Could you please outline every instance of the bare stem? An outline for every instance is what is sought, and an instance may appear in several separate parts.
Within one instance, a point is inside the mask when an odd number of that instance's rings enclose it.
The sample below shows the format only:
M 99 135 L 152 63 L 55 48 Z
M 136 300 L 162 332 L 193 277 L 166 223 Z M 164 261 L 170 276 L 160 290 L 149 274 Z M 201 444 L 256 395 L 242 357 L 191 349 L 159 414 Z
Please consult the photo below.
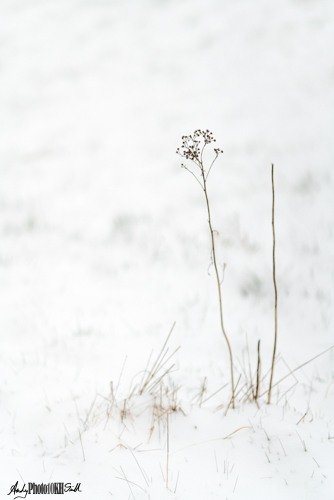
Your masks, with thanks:
M 254 398 L 256 402 L 259 396 L 260 380 L 261 365 L 260 348 L 260 340 L 258 340 L 257 353 L 258 353 L 257 372 L 257 378 L 255 395 Z
M 268 395 L 268 405 L 271 401 L 271 395 L 273 380 L 274 369 L 276 356 L 277 340 L 277 289 L 276 280 L 275 257 L 275 232 L 274 215 L 275 201 L 274 178 L 274 164 L 272 164 L 271 172 L 272 184 L 272 219 L 273 241 L 273 278 L 275 297 L 275 332 L 273 353 L 270 379 Z
M 169 470 L 169 414 L 167 411 L 167 455 L 166 472 L 166 488 L 168 489 Z
M 220 321 L 222 332 L 226 341 L 228 348 L 230 360 L 231 381 L 232 395 L 231 401 L 233 409 L 235 406 L 235 394 L 234 377 L 233 362 L 232 351 L 231 346 L 224 327 L 223 316 L 222 300 L 221 289 L 221 283 L 218 270 L 216 259 L 215 245 L 214 236 L 214 232 L 212 228 L 211 219 L 210 207 L 209 202 L 207 191 L 205 174 L 203 164 L 199 164 L 201 165 L 201 171 L 203 179 L 203 188 L 205 196 L 207 208 L 208 216 L 208 220 L 210 231 L 211 236 L 212 254 L 213 263 L 215 271 L 217 283 L 219 300 L 220 316 Z

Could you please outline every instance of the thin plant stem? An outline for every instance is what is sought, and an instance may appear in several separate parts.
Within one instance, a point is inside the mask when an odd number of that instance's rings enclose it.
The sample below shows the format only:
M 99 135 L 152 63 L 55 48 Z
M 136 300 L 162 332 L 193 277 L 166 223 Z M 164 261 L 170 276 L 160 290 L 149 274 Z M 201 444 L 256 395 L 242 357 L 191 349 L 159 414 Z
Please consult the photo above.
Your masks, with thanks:
M 169 414 L 167 411 L 167 455 L 166 472 L 166 488 L 168 489 L 169 470 Z
M 258 344 L 257 349 L 258 354 L 257 371 L 257 375 L 256 390 L 254 399 L 255 399 L 256 402 L 259 396 L 260 380 L 261 363 L 260 350 L 260 340 L 258 340 Z
M 81 435 L 80 430 L 78 430 L 79 434 L 80 441 L 82 450 L 83 457 L 83 461 L 85 461 L 85 457 L 84 450 L 82 442 L 82 438 Z
M 276 277 L 275 254 L 275 248 L 276 244 L 275 235 L 275 223 L 274 219 L 275 213 L 275 200 L 274 177 L 274 164 L 271 165 L 272 193 L 272 220 L 273 242 L 273 278 L 275 298 L 275 312 L 274 310 L 275 318 L 275 329 L 274 344 L 271 371 L 267 403 L 270 404 L 271 400 L 272 387 L 273 381 L 274 370 L 276 357 L 277 339 L 277 292 Z
M 221 289 L 221 284 L 216 259 L 215 245 L 214 236 L 214 232 L 212 227 L 209 201 L 207 191 L 206 180 L 204 171 L 203 164 L 201 164 L 201 168 L 203 180 L 203 188 L 205 196 L 208 215 L 208 220 L 210 231 L 211 236 L 212 254 L 212 258 L 217 282 L 218 294 L 219 298 L 220 320 L 221 328 L 228 347 L 230 362 L 231 381 L 232 391 L 232 398 L 231 400 L 232 408 L 235 408 L 235 396 L 234 377 L 233 362 L 232 351 L 230 343 L 225 330 L 223 318 L 222 298 Z
M 212 167 L 216 160 L 219 154 L 223 152 L 220 148 L 214 148 L 215 156 L 206 174 L 203 161 L 203 152 L 207 145 L 215 141 L 212 134 L 209 130 L 204 131 L 199 129 L 192 135 L 182 137 L 183 142 L 181 148 L 177 148 L 176 153 L 188 160 L 192 161 L 200 170 L 200 174 L 203 180 L 202 184 L 195 174 L 183 164 L 181 166 L 189 171 L 196 179 L 201 186 L 205 195 L 211 239 L 212 261 L 214 268 L 217 282 L 219 303 L 221 330 L 226 341 L 229 353 L 230 362 L 231 382 L 232 394 L 230 402 L 228 406 L 232 405 L 232 408 L 235 408 L 235 394 L 234 375 L 232 351 L 230 343 L 224 327 L 221 287 L 222 282 L 220 278 L 216 258 L 215 244 L 214 237 L 214 232 L 212 226 L 209 200 L 207 190 L 207 180 Z

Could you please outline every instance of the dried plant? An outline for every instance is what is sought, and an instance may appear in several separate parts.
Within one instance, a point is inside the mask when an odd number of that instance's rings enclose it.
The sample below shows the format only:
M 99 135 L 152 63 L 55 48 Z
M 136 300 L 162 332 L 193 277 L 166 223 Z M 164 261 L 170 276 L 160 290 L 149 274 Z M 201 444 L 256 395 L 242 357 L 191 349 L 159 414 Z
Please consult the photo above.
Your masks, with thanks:
M 232 394 L 231 401 L 232 407 L 235 408 L 235 396 L 234 375 L 232 351 L 231 346 L 224 327 L 221 288 L 222 279 L 219 274 L 216 257 L 216 253 L 214 235 L 214 231 L 212 227 L 211 215 L 207 187 L 207 181 L 212 167 L 218 157 L 223 151 L 219 148 L 214 148 L 215 155 L 207 171 L 203 161 L 203 155 L 205 148 L 213 142 L 217 142 L 209 130 L 204 131 L 199 129 L 191 135 L 182 137 L 182 147 L 177 149 L 176 153 L 187 160 L 190 160 L 196 167 L 194 171 L 183 164 L 180 166 L 191 173 L 201 187 L 205 196 L 211 240 L 212 265 L 214 266 L 218 290 L 221 328 L 228 347 L 230 361 L 231 381 Z
M 275 233 L 275 199 L 274 176 L 274 164 L 272 164 L 271 172 L 272 186 L 272 221 L 273 243 L 273 278 L 275 301 L 275 306 L 274 310 L 275 318 L 275 327 L 274 344 L 272 360 L 270 380 L 269 386 L 268 397 L 268 404 L 270 404 L 272 391 L 273 379 L 274 370 L 276 357 L 277 341 L 277 293 L 276 274 L 275 251 L 276 244 Z
M 156 359 L 150 368 L 149 367 L 151 357 L 149 358 L 146 369 L 144 372 L 142 380 L 139 387 L 135 387 L 138 391 L 140 395 L 145 392 L 154 393 L 156 389 L 160 385 L 162 380 L 170 373 L 174 367 L 174 363 L 162 372 L 161 371 L 163 367 L 164 367 L 180 348 L 179 347 L 171 354 L 167 357 L 169 350 L 167 344 L 175 326 L 175 321 L 174 323 L 165 341 L 165 342 Z

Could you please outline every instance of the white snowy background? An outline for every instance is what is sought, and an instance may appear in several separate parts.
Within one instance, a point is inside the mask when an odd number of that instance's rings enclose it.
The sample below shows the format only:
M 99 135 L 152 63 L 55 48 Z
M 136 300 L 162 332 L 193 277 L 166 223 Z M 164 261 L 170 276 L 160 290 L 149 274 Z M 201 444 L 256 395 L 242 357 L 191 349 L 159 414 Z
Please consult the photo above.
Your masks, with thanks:
M 217 289 L 210 265 L 210 244 L 204 195 L 175 154 L 183 136 L 199 128 L 210 129 L 224 151 L 212 170 L 208 185 L 219 263 L 227 263 L 223 288 L 225 324 L 234 352 L 236 374 L 255 372 L 257 341 L 261 339 L 262 374 L 270 368 L 274 328 L 274 295 L 272 279 L 271 163 L 275 164 L 279 360 L 275 372 L 275 381 L 333 345 L 334 217 L 333 203 L 334 29 L 334 3 L 329 0 L 23 0 L 0 0 L 0 332 L 0 498 L 5 498 L 14 482 L 80 482 L 82 493 L 71 494 L 80 499 L 117 499 L 242 500 L 334 498 L 334 351 L 329 351 L 294 373 L 275 388 L 271 406 L 261 397 L 259 407 L 239 396 L 236 409 L 225 412 L 230 396 L 229 384 L 215 396 L 214 392 L 229 382 L 229 359 L 219 325 Z M 164 384 L 177 388 L 178 409 L 169 416 L 169 490 L 166 486 L 167 437 L 166 414 L 152 423 L 152 403 L 147 395 L 122 421 L 119 409 L 134 377 L 143 372 L 152 349 L 156 357 L 174 322 L 169 352 L 181 345 L 173 359 L 174 369 Z M 102 411 L 113 382 L 118 402 L 109 418 Z M 205 380 L 208 402 L 199 406 L 197 397 Z M 268 376 L 260 389 L 267 390 Z

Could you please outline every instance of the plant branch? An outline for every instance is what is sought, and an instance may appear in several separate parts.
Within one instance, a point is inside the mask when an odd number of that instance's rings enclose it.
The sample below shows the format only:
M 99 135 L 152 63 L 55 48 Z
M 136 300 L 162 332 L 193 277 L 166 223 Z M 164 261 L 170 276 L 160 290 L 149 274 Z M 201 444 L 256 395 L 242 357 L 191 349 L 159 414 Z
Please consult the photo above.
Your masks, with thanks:
M 187 168 L 183 163 L 182 168 L 186 169 L 189 173 L 193 175 L 196 180 L 200 185 L 203 190 L 203 186 L 200 181 L 194 173 L 188 168 Z
M 212 162 L 210 166 L 206 176 L 206 180 L 207 180 L 212 167 L 218 157 L 218 154 L 216 154 L 216 156 Z

